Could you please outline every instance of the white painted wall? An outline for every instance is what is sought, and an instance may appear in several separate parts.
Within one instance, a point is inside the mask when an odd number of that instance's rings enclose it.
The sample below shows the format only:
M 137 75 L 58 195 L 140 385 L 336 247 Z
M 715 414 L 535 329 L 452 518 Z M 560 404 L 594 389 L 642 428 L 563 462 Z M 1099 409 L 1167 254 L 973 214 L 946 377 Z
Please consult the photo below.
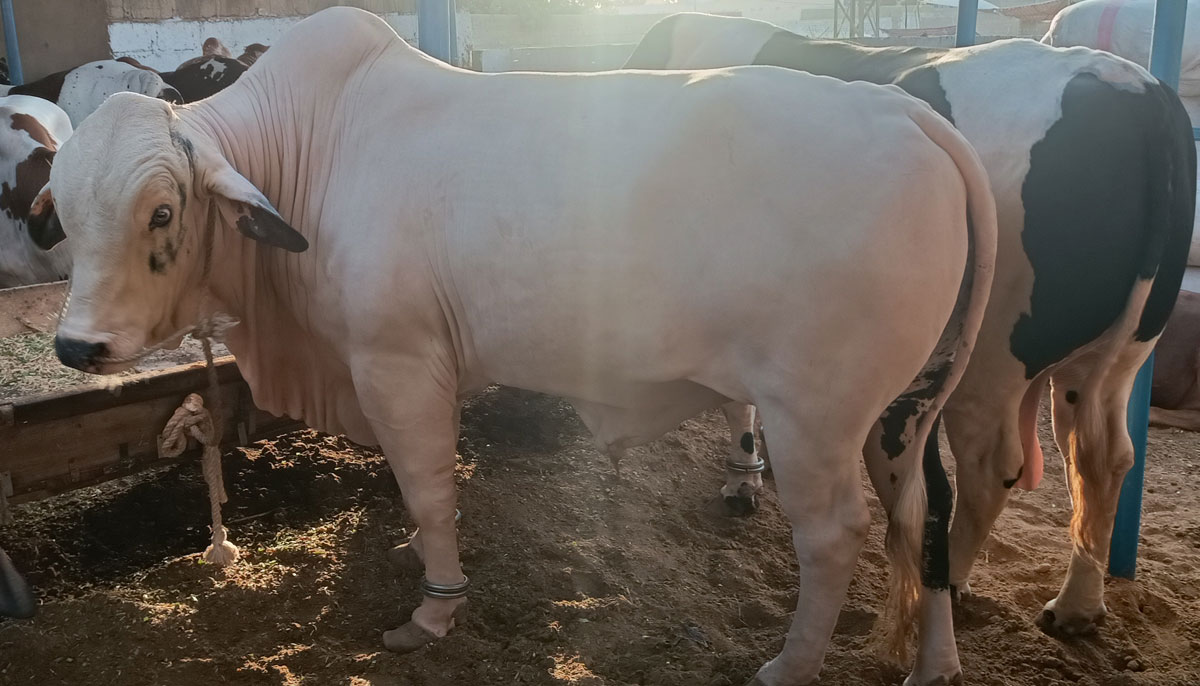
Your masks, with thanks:
M 257 17 L 240 19 L 203 21 L 174 19 L 157 22 L 117 22 L 109 25 L 110 48 L 115 57 L 128 56 L 161 71 L 172 71 L 183 61 L 200 55 L 203 40 L 214 35 L 237 57 L 246 45 L 253 43 L 274 44 L 289 27 L 304 17 Z M 417 37 L 416 15 L 391 13 L 382 16 L 403 39 L 415 44 Z M 471 40 L 471 16 L 460 12 L 457 18 L 459 53 L 464 55 Z

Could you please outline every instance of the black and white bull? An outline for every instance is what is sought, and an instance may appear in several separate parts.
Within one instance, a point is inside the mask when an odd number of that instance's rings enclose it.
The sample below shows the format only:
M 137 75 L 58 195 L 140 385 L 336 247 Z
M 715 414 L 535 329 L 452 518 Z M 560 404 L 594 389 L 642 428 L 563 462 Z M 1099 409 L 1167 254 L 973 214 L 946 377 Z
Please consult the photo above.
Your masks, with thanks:
M 936 435 L 929 438 L 930 525 L 927 582 L 966 591 L 969 572 L 1013 485 L 1033 489 L 1042 477 L 1042 455 L 1036 432 L 1037 410 L 1046 385 L 1050 383 L 1055 437 L 1064 457 L 1075 510 L 1070 530 L 1076 545 L 1064 585 L 1039 618 L 1044 629 L 1070 633 L 1090 631 L 1104 614 L 1102 561 L 1106 560 L 1119 487 L 1134 456 L 1124 417 L 1133 378 L 1161 332 L 1175 301 L 1185 264 L 1194 214 L 1195 156 L 1188 117 L 1177 96 L 1136 64 L 1085 48 L 1059 49 L 1026 40 L 1010 40 L 961 49 L 867 48 L 841 42 L 807 39 L 762 21 L 684 13 L 663 19 L 642 39 L 625 67 L 645 69 L 690 69 L 752 64 L 776 65 L 843 79 L 895 84 L 927 102 L 956 125 L 977 150 L 988 172 L 999 211 L 997 273 L 979 342 L 963 380 L 943 411 L 946 429 L 957 466 L 958 506 L 949 536 L 948 571 L 945 536 L 953 498 L 938 458 Z M 749 407 L 728 406 L 734 439 L 725 496 L 742 501 L 759 486 L 756 455 Z M 886 463 L 867 461 L 870 475 L 886 506 L 895 498 Z
M 247 64 L 231 57 L 211 56 L 194 61 L 190 60 L 174 71 L 161 73 L 163 80 L 177 90 L 185 103 L 194 102 L 208 97 L 224 89 L 236 81 L 248 68 Z

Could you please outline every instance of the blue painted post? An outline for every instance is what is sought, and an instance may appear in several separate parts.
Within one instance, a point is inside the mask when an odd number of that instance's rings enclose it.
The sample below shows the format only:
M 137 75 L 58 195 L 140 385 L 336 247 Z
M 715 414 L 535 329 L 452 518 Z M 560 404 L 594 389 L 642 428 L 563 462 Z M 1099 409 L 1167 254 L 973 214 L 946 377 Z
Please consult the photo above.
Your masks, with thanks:
M 974 45 L 976 36 L 977 26 L 978 0 L 959 0 L 956 29 L 956 47 L 961 47 Z
M 453 64 L 457 45 L 455 19 L 455 0 L 419 0 L 418 9 L 418 44 L 420 49 L 435 58 Z
M 1133 579 L 1135 575 L 1141 512 L 1151 384 L 1154 360 L 1153 353 L 1138 373 L 1127 409 L 1127 423 L 1135 453 L 1134 464 L 1123 482 L 1112 536 L 1109 561 L 1109 572 L 1114 576 Z M 1182 46 L 1188 0 L 1157 0 L 1153 27 L 1150 60 L 1150 72 L 1173 88 L 1177 88 L 1180 74 Z
M 0 0 L 0 13 L 3 23 L 10 83 L 14 85 L 20 85 L 24 83 L 22 65 L 20 55 L 12 0 Z

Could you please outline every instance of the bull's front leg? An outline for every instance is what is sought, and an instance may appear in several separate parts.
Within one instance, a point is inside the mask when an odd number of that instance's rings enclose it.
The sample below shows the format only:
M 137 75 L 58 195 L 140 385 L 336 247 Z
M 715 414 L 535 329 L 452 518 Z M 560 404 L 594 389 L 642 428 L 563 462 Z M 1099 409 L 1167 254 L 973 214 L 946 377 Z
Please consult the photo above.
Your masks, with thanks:
M 726 482 L 720 491 L 725 504 L 734 515 L 744 516 L 752 514 L 757 510 L 757 497 L 763 486 L 762 473 L 765 469 L 765 462 L 758 455 L 754 429 L 755 409 L 753 405 L 732 402 L 721 406 L 729 426 L 731 445 L 729 454 L 725 461 L 726 473 Z
M 466 596 L 469 583 L 461 568 L 456 537 L 456 513 L 457 495 L 455 479 L 458 404 L 453 385 L 438 380 L 423 361 L 387 359 L 364 365 L 363 373 L 355 372 L 355 383 L 362 409 L 370 422 L 399 484 L 407 510 L 417 525 L 420 537 L 419 550 L 424 569 L 422 588 L 425 596 L 408 623 L 383 635 L 385 647 L 396 652 L 408 652 L 444 636 L 465 618 Z

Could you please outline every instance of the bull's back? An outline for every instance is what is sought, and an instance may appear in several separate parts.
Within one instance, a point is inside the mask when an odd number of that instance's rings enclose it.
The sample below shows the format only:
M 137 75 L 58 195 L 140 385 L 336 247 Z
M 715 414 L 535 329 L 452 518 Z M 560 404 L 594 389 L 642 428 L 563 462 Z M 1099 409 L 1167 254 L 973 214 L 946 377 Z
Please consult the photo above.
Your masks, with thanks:
M 455 282 L 485 367 L 510 383 L 528 382 L 503 375 L 523 365 L 529 331 L 554 331 L 556 350 L 538 359 L 543 368 L 606 368 L 642 378 L 692 374 L 725 350 L 770 337 L 818 357 L 845 355 L 846 341 L 910 335 L 924 360 L 953 307 L 967 252 L 966 192 L 955 162 L 913 122 L 912 111 L 926 107 L 897 90 L 843 82 L 771 68 L 749 68 L 685 76 L 615 74 L 580 83 L 590 102 L 607 103 L 601 111 L 554 111 L 574 96 L 536 83 L 522 94 L 530 137 L 495 136 L 484 158 L 510 161 L 501 180 L 457 172 L 454 226 L 450 226 Z M 888 331 L 897 311 L 929 308 L 927 330 Z M 518 93 L 530 77 L 511 77 L 504 92 Z M 496 111 L 476 105 L 456 111 Z M 449 154 L 473 155 L 466 147 Z

